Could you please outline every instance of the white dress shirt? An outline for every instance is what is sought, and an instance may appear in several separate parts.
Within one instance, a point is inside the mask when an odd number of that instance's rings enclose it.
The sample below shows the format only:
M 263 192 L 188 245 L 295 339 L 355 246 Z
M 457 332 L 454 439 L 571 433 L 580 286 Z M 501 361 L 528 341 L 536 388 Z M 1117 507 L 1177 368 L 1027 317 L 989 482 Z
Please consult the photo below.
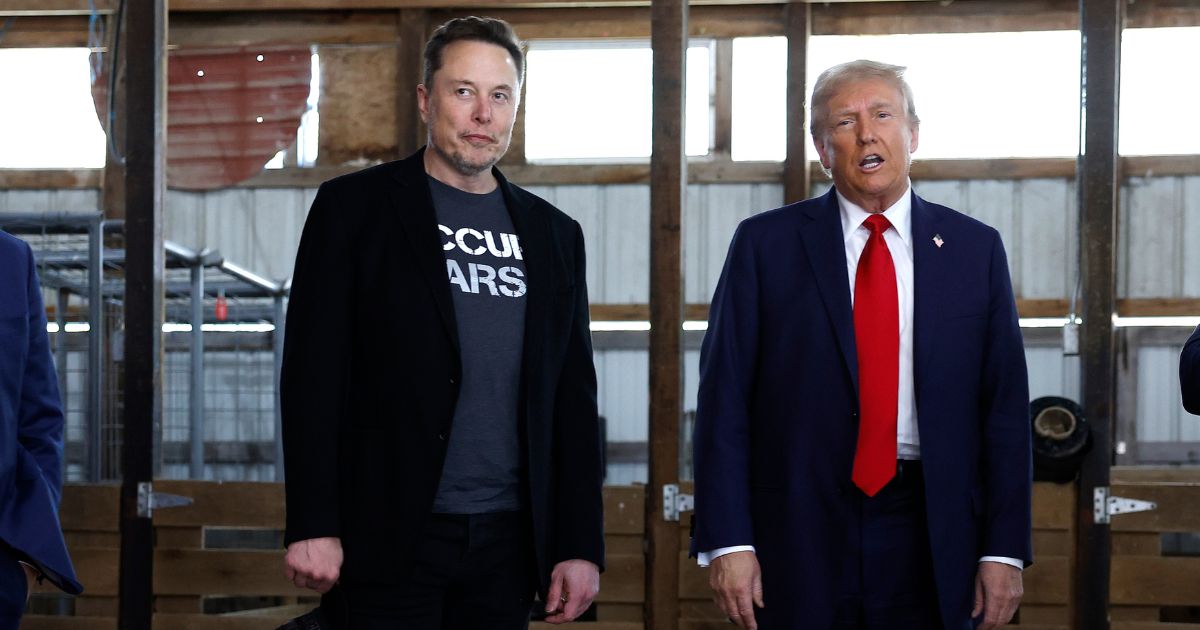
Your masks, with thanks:
M 896 275 L 900 339 L 899 350 L 899 378 L 897 414 L 897 455 L 899 459 L 920 460 L 920 443 L 916 412 L 914 384 L 913 339 L 914 274 L 911 221 L 912 197 L 910 184 L 901 198 L 881 214 L 892 224 L 883 235 L 891 256 Z M 852 307 L 858 263 L 870 235 L 870 230 L 863 224 L 872 214 L 851 202 L 835 190 L 842 222 L 848 278 Z M 751 544 L 714 549 L 708 552 L 697 552 L 699 566 L 708 566 L 712 560 L 722 555 L 739 551 L 755 551 Z M 984 556 L 979 560 L 999 562 L 1023 569 L 1024 563 L 1019 559 L 995 556 Z

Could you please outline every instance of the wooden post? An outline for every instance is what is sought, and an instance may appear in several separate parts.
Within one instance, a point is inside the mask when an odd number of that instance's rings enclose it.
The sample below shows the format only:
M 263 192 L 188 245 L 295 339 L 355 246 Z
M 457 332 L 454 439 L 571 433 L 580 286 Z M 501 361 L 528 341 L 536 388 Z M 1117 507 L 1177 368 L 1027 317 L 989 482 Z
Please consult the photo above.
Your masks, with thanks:
M 714 105 L 714 126 L 712 154 L 715 159 L 730 160 L 732 147 L 732 106 L 733 84 L 732 80 L 733 68 L 733 42 L 731 38 L 716 39 L 714 83 L 715 100 Z
M 650 278 L 649 479 L 646 506 L 647 561 L 645 626 L 657 630 L 673 630 L 678 627 L 679 609 L 678 597 L 680 530 L 678 523 L 663 519 L 663 486 L 678 483 L 679 426 L 682 416 L 682 352 L 683 288 L 681 221 L 687 181 L 684 136 L 685 63 L 688 37 L 686 0 L 652 0 L 653 98 L 652 117 Z
M 423 82 L 423 50 L 425 42 L 428 16 L 425 9 L 401 9 L 398 13 L 399 36 L 397 74 L 397 157 L 402 158 L 408 156 L 425 143 L 425 133 L 417 106 L 416 86 Z
M 151 520 L 145 513 L 139 514 L 139 485 L 152 481 L 154 429 L 161 414 L 161 354 L 163 254 L 162 207 L 165 190 L 165 125 L 167 0 L 130 0 L 125 16 L 126 98 L 121 114 L 126 139 L 125 200 L 126 271 L 125 308 L 125 376 L 122 454 L 121 531 L 118 626 L 122 630 L 143 630 L 151 627 L 152 605 L 153 539 Z
M 1117 155 L 1120 57 L 1125 0 L 1080 0 L 1082 51 L 1081 95 L 1085 120 L 1077 172 L 1081 228 L 1083 317 L 1081 350 L 1083 408 L 1091 425 L 1092 447 L 1080 470 L 1077 518 L 1076 561 L 1074 569 L 1074 627 L 1080 630 L 1108 630 L 1111 533 L 1108 523 L 1096 523 L 1093 514 L 1094 490 L 1110 487 L 1116 382 L 1116 361 L 1114 340 L 1116 224 L 1119 164 Z
M 784 165 L 784 203 L 793 203 L 808 198 L 810 189 L 809 172 L 806 151 L 808 144 L 806 94 L 807 70 L 807 44 L 811 29 L 811 11 L 809 3 L 800 1 L 789 4 L 785 8 L 786 30 L 788 39 L 787 50 L 786 121 L 786 155 Z

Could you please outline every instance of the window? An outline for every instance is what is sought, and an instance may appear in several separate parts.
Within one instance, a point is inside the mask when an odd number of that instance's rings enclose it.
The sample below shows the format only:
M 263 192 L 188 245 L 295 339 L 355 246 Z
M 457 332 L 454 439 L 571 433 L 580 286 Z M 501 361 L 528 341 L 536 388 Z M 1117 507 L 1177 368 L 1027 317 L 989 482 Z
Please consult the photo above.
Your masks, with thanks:
M 530 160 L 614 160 L 647 158 L 651 155 L 652 53 L 647 41 L 573 41 L 532 41 L 528 50 L 525 104 L 526 135 L 525 142 L 526 158 Z M 687 155 L 706 155 L 711 145 L 712 129 L 711 42 L 693 43 L 687 53 L 685 109 L 685 140 Z
M 1189 62 L 1200 50 L 1200 27 L 1182 28 L 1126 29 L 1123 33 L 1120 86 L 1119 152 L 1126 155 L 1200 154 L 1200 131 L 1189 111 L 1200 99 L 1200 85 Z
M 0 49 L 0 107 L 0 168 L 97 168 L 105 166 L 106 140 L 92 99 L 88 48 L 60 48 L 56 49 Z
M 318 53 L 313 52 L 311 59 L 311 73 L 310 90 L 306 105 L 306 110 L 302 116 L 297 132 L 296 147 L 296 166 L 309 167 L 315 165 L 318 151 L 318 141 L 320 114 L 318 109 L 320 92 L 320 62 Z M 269 161 L 265 165 L 265 169 L 280 169 L 286 166 L 285 161 L 288 149 L 280 151 Z
M 824 69 L 842 62 L 865 58 L 909 67 L 905 76 L 914 90 L 916 109 L 922 120 L 917 158 L 1048 157 L 1078 154 L 1080 37 L 1077 31 L 1041 32 L 897 35 L 879 36 L 819 36 L 809 39 L 808 98 L 817 77 Z M 749 38 L 734 40 L 733 157 L 739 160 L 781 160 L 784 156 L 786 38 Z

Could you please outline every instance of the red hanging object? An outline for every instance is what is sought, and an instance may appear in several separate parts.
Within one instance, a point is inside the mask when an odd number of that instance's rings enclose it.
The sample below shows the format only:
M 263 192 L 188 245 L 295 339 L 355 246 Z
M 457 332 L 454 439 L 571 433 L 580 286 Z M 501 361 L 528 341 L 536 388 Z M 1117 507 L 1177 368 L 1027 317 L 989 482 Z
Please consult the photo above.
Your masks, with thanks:
M 217 321 L 225 322 L 228 317 L 228 306 L 226 298 L 222 290 L 220 290 L 216 299 L 215 312 L 215 317 Z

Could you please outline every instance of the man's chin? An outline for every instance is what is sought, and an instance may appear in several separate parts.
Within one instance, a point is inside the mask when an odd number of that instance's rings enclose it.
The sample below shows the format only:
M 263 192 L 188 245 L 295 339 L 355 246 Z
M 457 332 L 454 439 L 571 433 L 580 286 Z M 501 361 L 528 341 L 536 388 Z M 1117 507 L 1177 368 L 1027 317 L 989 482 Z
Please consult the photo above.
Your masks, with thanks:
M 485 158 L 480 158 L 470 159 L 459 153 L 455 153 L 451 158 L 451 162 L 456 170 L 461 174 L 467 176 L 474 176 L 489 170 L 499 161 L 501 155 L 490 155 Z

